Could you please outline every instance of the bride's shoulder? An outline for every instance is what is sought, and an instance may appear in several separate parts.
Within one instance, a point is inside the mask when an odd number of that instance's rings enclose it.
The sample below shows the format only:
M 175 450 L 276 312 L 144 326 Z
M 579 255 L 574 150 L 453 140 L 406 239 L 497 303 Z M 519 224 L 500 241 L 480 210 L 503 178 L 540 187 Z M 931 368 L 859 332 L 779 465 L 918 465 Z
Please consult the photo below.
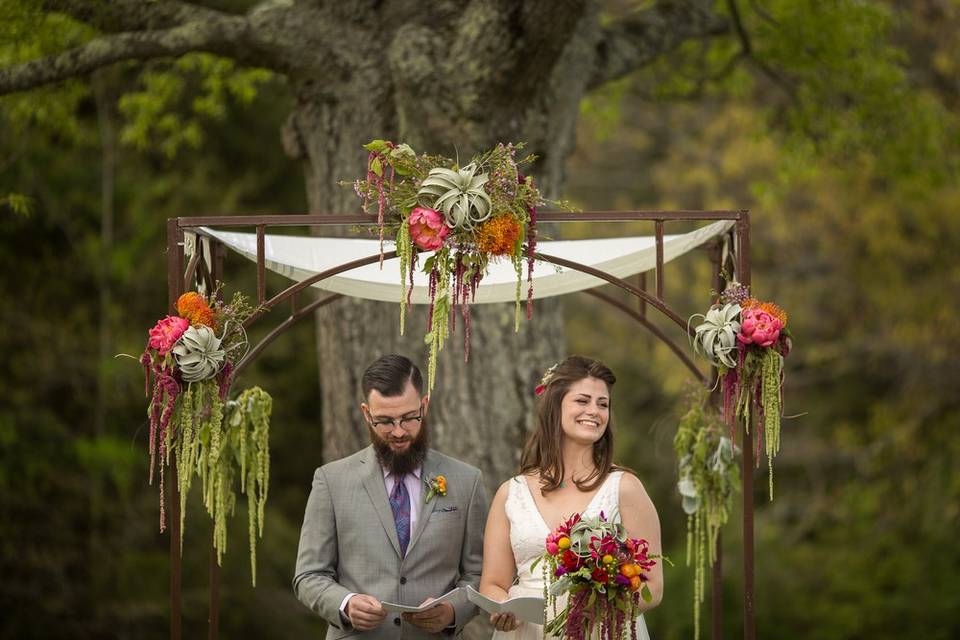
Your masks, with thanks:
M 649 501 L 649 497 L 642 482 L 633 470 L 620 468 L 615 471 L 620 473 L 619 492 L 620 501 L 627 503 L 635 503 L 639 501 Z

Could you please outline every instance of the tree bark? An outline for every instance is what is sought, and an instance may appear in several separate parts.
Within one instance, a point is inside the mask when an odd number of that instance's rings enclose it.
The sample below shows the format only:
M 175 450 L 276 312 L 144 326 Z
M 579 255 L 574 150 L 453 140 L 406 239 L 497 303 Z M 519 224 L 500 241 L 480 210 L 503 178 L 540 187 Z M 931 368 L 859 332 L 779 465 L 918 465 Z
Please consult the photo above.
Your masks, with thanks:
M 472 35 L 475 49 L 460 44 L 441 50 L 443 26 L 428 27 L 416 20 L 392 26 L 374 39 L 386 44 L 386 65 L 373 60 L 335 87 L 318 85 L 308 74 L 293 81 L 299 103 L 284 129 L 286 151 L 303 159 L 311 213 L 356 212 L 361 204 L 352 190 L 337 183 L 365 174 L 366 154 L 361 145 L 376 137 L 408 142 L 416 149 L 465 158 L 500 141 L 527 141 L 528 150 L 540 155 L 533 172 L 545 194 L 555 198 L 562 184 L 564 160 L 573 146 L 578 105 L 590 75 L 600 29 L 593 4 L 568 3 L 566 16 L 546 10 L 534 17 L 487 3 L 476 3 L 462 15 L 451 16 L 444 29 Z M 533 422 L 534 389 L 544 370 L 564 353 L 563 324 L 559 300 L 537 302 L 532 321 L 522 320 L 519 333 L 514 332 L 514 305 L 475 305 L 470 360 L 464 363 L 461 322 L 440 358 L 431 407 L 431 432 L 434 447 L 481 467 L 491 492 L 515 471 L 521 446 Z M 317 336 L 325 461 L 340 458 L 366 445 L 369 436 L 358 411 L 360 374 L 372 360 L 385 353 L 402 352 L 426 368 L 427 353 L 422 338 L 427 321 L 424 308 L 415 308 L 403 337 L 398 334 L 399 305 L 343 299 L 317 312 Z M 539 19 L 538 29 L 550 31 L 549 38 L 524 26 Z M 517 59 L 532 47 L 536 52 Z

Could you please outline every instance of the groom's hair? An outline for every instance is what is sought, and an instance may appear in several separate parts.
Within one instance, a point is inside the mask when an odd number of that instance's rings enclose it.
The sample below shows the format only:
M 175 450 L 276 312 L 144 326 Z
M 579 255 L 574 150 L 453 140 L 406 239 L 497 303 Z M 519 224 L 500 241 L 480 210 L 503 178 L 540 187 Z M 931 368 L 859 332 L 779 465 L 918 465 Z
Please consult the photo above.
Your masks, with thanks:
M 412 384 L 418 393 L 422 395 L 423 391 L 423 379 L 419 368 L 407 357 L 395 354 L 390 354 L 381 357 L 368 366 L 362 377 L 361 383 L 364 400 L 368 399 L 371 391 L 376 390 L 385 397 L 394 397 L 402 394 L 408 381 Z

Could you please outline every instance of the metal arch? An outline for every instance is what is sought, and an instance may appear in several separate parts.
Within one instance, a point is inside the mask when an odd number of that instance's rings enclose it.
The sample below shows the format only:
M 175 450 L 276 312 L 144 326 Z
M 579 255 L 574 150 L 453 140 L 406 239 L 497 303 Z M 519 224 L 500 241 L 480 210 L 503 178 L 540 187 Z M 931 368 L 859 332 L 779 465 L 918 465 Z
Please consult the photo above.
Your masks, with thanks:
M 622 311 L 637 321 L 674 352 L 681 361 L 705 386 L 709 386 L 709 378 L 697 369 L 693 362 L 677 344 L 658 327 L 636 310 L 631 308 L 622 302 L 607 294 L 596 289 L 589 289 L 581 292 L 595 297 Z
M 244 328 L 248 327 L 263 315 L 266 311 L 315 283 L 328 278 L 353 269 L 375 263 L 381 260 L 393 259 L 397 256 L 396 250 L 382 254 L 377 254 L 349 262 L 316 274 L 289 287 L 270 299 L 262 303 L 263 310 L 254 314 L 244 323 Z
M 533 257 L 553 264 L 564 266 L 597 277 L 626 291 L 655 307 L 689 334 L 693 335 L 686 322 L 659 298 L 622 279 L 581 263 L 541 253 L 535 253 Z
M 175 302 L 184 289 L 184 230 L 207 236 L 198 226 L 257 226 L 257 277 L 258 302 L 266 310 L 291 297 L 313 283 L 354 268 L 397 256 L 395 252 L 360 259 L 322 273 L 294 285 L 267 301 L 263 301 L 264 279 L 263 235 L 266 226 L 289 226 L 374 225 L 376 219 L 368 215 L 295 215 L 226 216 L 176 218 L 167 220 L 167 270 L 170 313 L 175 313 Z M 580 221 L 606 222 L 611 221 L 649 221 L 657 224 L 657 297 L 623 280 L 577 263 L 543 255 L 536 256 L 546 261 L 587 273 L 627 291 L 644 303 L 649 303 L 689 333 L 686 323 L 662 300 L 662 223 L 684 220 L 735 220 L 733 257 L 739 282 L 750 286 L 750 215 L 748 209 L 706 211 L 659 211 L 543 212 L 537 217 L 543 222 Z M 749 425 L 743 424 L 741 433 L 744 444 L 742 460 L 743 538 L 743 615 L 745 640 L 755 639 L 753 500 L 753 450 L 749 443 Z M 179 550 L 179 498 L 174 484 L 168 513 L 170 530 L 170 637 L 174 640 L 181 638 L 182 574 Z M 311 311 L 340 297 L 335 294 L 312 303 L 302 310 L 296 308 L 295 297 L 292 315 L 275 329 L 240 363 L 244 366 L 291 325 Z M 217 638 L 219 568 L 211 547 L 210 638 Z M 222 272 L 223 247 L 217 243 L 209 266 L 205 258 L 190 265 L 191 272 L 200 267 L 203 278 L 216 281 Z M 720 568 L 718 563 L 714 568 L 714 599 L 719 591 Z M 614 305 L 634 316 L 633 310 L 616 300 Z M 262 312 L 248 319 L 248 325 L 258 319 Z M 175 472 L 177 462 L 175 454 L 170 464 Z M 658 335 L 661 340 L 676 350 L 669 341 Z M 715 617 L 715 629 L 720 627 Z M 720 637 L 716 629 L 713 638 Z
M 271 343 L 291 326 L 304 317 L 316 310 L 345 296 L 341 294 L 331 294 L 323 298 L 315 301 L 303 307 L 292 312 L 290 316 L 277 326 L 252 349 L 248 352 L 238 364 L 234 371 L 233 376 L 235 378 Z

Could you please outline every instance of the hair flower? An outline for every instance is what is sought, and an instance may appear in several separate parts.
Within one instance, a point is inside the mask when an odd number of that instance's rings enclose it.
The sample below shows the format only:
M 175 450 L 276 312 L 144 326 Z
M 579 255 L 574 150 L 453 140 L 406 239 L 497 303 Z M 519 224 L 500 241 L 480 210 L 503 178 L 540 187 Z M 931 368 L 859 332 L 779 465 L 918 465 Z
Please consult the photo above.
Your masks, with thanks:
M 535 393 L 538 397 L 544 392 L 546 387 L 549 383 L 558 366 L 559 363 L 555 363 L 545 371 L 541 379 L 540 384 L 535 387 Z

